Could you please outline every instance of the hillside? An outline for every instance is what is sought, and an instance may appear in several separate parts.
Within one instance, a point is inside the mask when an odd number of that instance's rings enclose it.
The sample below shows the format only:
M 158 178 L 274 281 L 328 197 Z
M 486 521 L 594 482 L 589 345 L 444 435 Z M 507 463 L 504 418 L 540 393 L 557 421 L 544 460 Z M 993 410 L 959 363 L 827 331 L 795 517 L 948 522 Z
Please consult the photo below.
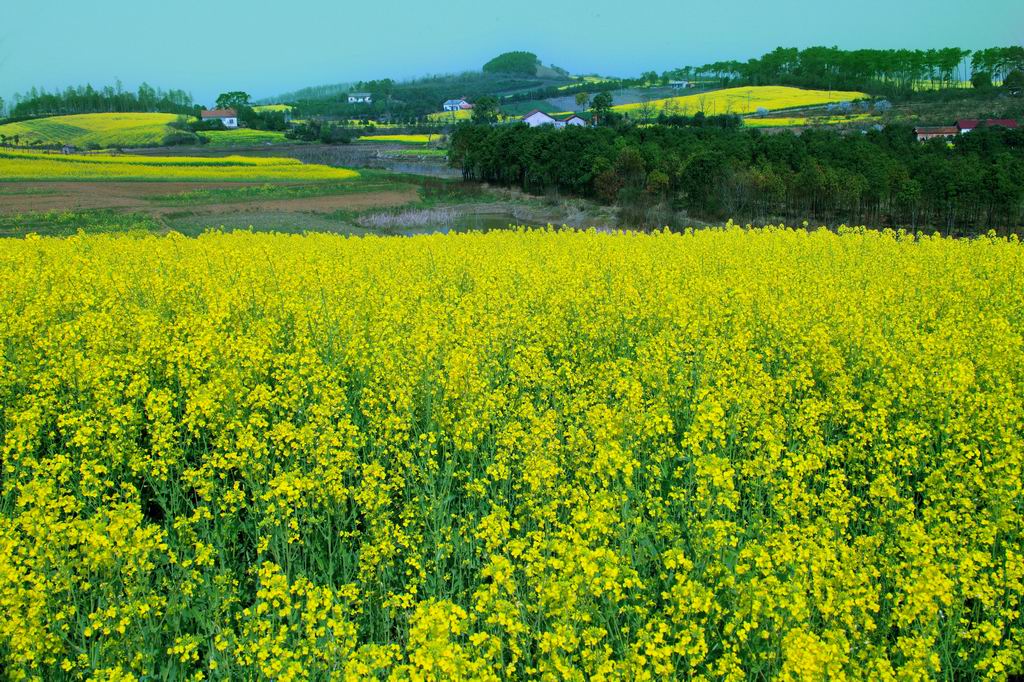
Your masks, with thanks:
M 176 132 L 168 126 L 178 118 L 176 114 L 156 113 L 97 113 L 48 117 L 0 125 L 0 136 L 10 139 L 17 137 L 19 145 L 71 145 L 84 148 L 91 147 L 148 146 L 161 144 L 167 135 Z

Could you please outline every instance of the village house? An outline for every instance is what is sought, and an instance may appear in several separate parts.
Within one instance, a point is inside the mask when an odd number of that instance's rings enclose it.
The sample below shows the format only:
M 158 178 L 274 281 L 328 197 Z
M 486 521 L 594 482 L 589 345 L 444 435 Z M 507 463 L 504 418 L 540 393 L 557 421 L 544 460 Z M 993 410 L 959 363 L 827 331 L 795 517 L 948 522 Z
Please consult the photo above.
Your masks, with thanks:
M 685 80 L 671 80 L 668 84 L 670 88 L 677 90 L 681 90 L 686 89 L 692 87 L 689 81 Z
M 981 126 L 996 127 L 1002 127 L 1012 129 L 1018 128 L 1018 124 L 1016 120 L 1012 119 L 987 119 L 983 121 L 976 119 L 962 119 L 957 121 L 956 127 L 960 134 L 969 132 Z
M 536 127 L 548 125 L 561 129 L 567 126 L 587 126 L 587 121 L 577 114 L 573 114 L 561 119 L 557 119 L 539 110 L 535 109 L 526 115 L 522 117 L 521 121 L 531 127 Z
M 348 104 L 372 104 L 372 94 L 365 92 L 354 92 L 348 94 Z
M 203 110 L 201 113 L 201 120 L 205 122 L 213 120 L 220 120 L 225 127 L 230 129 L 234 129 L 238 128 L 238 122 L 237 111 L 234 109 L 215 109 L 211 110 Z
M 914 131 L 916 138 L 919 142 L 931 139 L 955 137 L 960 133 L 959 129 L 955 126 L 928 126 L 924 127 L 916 127 Z
M 978 119 L 961 119 L 951 126 L 935 126 L 915 127 L 914 132 L 918 142 L 938 138 L 952 138 L 972 131 L 980 127 L 1002 127 L 1012 129 L 1018 128 L 1017 120 L 1010 119 L 987 119 L 983 121 Z
M 467 101 L 465 97 L 458 99 L 450 99 L 443 103 L 442 107 L 445 112 L 455 112 L 463 110 L 473 110 L 473 105 Z

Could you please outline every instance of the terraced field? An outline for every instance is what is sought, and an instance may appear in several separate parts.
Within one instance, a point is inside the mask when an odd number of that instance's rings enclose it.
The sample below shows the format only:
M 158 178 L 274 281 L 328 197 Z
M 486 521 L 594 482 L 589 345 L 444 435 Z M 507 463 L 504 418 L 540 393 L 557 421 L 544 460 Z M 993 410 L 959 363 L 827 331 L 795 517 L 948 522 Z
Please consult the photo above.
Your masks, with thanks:
M 9 139 L 18 138 L 19 145 L 72 145 L 80 147 L 98 146 L 102 148 L 128 146 L 144 146 L 161 144 L 165 136 L 174 131 L 168 126 L 178 118 L 176 114 L 156 113 L 97 113 L 50 117 L 0 125 L 0 135 Z

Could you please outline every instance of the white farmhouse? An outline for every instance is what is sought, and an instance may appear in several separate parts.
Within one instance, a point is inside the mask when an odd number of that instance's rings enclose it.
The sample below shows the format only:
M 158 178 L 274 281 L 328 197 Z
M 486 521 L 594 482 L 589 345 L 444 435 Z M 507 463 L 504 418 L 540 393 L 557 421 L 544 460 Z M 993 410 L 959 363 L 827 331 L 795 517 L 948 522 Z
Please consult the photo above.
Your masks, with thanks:
M 531 127 L 538 127 L 546 125 L 550 125 L 558 129 L 564 128 L 567 126 L 587 126 L 586 120 L 576 114 L 572 114 L 565 118 L 557 119 L 539 110 L 535 110 L 522 117 L 521 121 Z
M 238 128 L 238 119 L 236 110 L 232 109 L 215 109 L 211 110 L 203 110 L 201 113 L 201 121 L 220 120 L 226 128 L 233 129 Z
M 348 94 L 348 104 L 372 104 L 372 94 L 365 92 L 353 92 Z
M 521 121 L 531 127 L 539 127 L 545 125 L 550 125 L 554 126 L 556 123 L 556 119 L 545 113 L 536 109 L 522 117 Z
M 473 110 L 473 105 L 468 102 L 465 97 L 458 99 L 450 99 L 443 103 L 443 110 L 446 112 L 454 112 L 462 110 Z

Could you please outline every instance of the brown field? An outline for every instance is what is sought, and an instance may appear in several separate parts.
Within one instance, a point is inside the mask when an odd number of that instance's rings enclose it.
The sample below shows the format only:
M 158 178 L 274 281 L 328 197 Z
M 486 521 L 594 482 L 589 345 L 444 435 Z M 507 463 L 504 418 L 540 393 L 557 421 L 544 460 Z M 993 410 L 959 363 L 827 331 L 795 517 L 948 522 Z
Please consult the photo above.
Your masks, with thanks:
M 164 195 L 172 195 L 199 190 L 239 188 L 240 183 L 202 183 L 180 182 L 152 183 L 69 182 L 63 183 L 41 182 L 37 183 L 0 183 L 0 214 L 6 215 L 31 212 L 97 210 L 105 209 L 129 212 L 144 212 L 156 215 L 182 211 L 180 207 L 154 205 L 152 198 Z M 243 202 L 218 203 L 189 207 L 193 212 L 207 214 L 235 211 L 242 204 L 247 211 L 302 212 L 332 212 L 340 210 L 357 210 L 402 205 L 415 201 L 418 197 L 415 187 L 384 191 L 287 199 L 249 200 Z

